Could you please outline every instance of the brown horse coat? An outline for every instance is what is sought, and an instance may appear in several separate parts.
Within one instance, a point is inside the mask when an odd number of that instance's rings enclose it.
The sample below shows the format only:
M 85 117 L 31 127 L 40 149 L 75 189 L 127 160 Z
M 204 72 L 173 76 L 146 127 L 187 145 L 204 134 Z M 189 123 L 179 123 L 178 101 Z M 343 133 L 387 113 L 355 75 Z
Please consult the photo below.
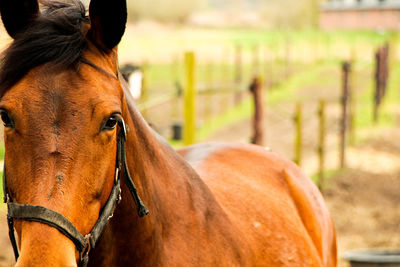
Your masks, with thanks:
M 336 244 L 334 228 L 323 200 L 318 190 L 309 178 L 304 175 L 296 165 L 275 153 L 258 146 L 241 144 L 207 143 L 186 148 L 178 151 L 182 158 L 152 132 L 135 109 L 126 89 L 125 94 L 133 123 L 130 127 L 139 130 L 134 132 L 139 136 L 131 139 L 139 139 L 145 144 L 131 143 L 129 147 L 145 151 L 149 154 L 149 158 L 140 159 L 135 172 L 143 183 L 143 199 L 148 206 L 152 215 L 134 222 L 136 233 L 128 237 L 125 233 L 133 230 L 120 230 L 122 220 L 133 220 L 118 212 L 123 219 L 111 222 L 116 227 L 105 238 L 108 244 L 115 242 L 115 232 L 120 232 L 119 238 L 124 239 L 130 247 L 126 251 L 127 258 L 120 258 L 117 265 L 122 266 L 132 261 L 142 266 L 336 266 Z M 104 260 L 104 250 L 93 258 Z M 139 158 L 132 157 L 132 163 Z M 138 236 L 143 237 L 139 243 Z
M 319 192 L 309 179 L 292 163 L 275 153 L 267 151 L 261 147 L 241 144 L 224 144 L 212 143 L 191 147 L 181 152 L 199 174 L 210 189 L 235 230 L 232 234 L 238 238 L 242 254 L 241 260 L 248 265 L 255 266 L 263 265 L 270 266 L 335 266 L 335 236 L 330 218 Z M 244 248 L 252 248 L 248 252 Z

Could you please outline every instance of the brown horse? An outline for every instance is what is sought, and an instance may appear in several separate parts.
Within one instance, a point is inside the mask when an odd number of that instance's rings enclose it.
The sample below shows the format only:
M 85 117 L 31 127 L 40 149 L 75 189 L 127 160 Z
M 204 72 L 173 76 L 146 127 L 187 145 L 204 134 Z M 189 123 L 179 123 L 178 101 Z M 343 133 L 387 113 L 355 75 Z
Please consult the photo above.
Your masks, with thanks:
M 176 152 L 148 126 L 139 113 L 118 71 L 117 46 L 124 32 L 126 21 L 126 0 L 91 0 L 88 18 L 81 3 L 77 0 L 62 2 L 51 1 L 39 7 L 37 0 L 0 0 L 0 9 L 5 29 L 14 40 L 3 55 L 0 75 L 1 117 L 5 126 L 5 141 L 6 151 L 4 179 L 10 234 L 17 259 L 17 266 L 78 266 L 137 266 L 336 266 L 336 245 L 334 228 L 322 198 L 314 184 L 293 163 L 274 153 L 253 145 L 211 143 L 193 146 Z M 122 201 L 116 206 L 120 194 L 119 187 L 122 191 Z

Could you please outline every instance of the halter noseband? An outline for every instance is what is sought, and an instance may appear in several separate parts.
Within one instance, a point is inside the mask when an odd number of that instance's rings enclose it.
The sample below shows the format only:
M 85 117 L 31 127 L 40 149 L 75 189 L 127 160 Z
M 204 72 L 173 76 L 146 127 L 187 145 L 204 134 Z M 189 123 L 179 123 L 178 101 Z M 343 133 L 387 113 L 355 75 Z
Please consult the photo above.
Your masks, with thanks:
M 116 162 L 114 184 L 109 197 L 95 225 L 88 235 L 83 236 L 70 221 L 61 214 L 45 207 L 26 204 L 20 204 L 14 203 L 8 191 L 6 177 L 6 171 L 5 166 L 3 172 L 3 180 L 4 202 L 7 203 L 8 211 L 7 217 L 9 229 L 9 235 L 13 248 L 16 261 L 19 256 L 18 248 L 14 232 L 14 219 L 43 223 L 55 228 L 71 240 L 75 245 L 80 254 L 78 267 L 85 267 L 88 262 L 90 249 L 94 247 L 103 230 L 112 216 L 116 206 L 121 200 L 120 178 L 122 169 L 124 173 L 125 182 L 129 189 L 136 205 L 139 217 L 143 217 L 149 213 L 139 196 L 136 188 L 131 178 L 126 160 L 125 145 L 127 134 L 127 129 L 123 119 L 118 117 L 118 124 L 121 128 L 117 140 L 117 157 Z

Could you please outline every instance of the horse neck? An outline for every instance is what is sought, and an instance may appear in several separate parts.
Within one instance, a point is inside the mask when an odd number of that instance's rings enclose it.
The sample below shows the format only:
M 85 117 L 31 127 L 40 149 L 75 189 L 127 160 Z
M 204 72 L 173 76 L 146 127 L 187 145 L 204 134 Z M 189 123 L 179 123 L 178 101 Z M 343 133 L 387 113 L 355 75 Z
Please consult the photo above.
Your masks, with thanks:
M 129 130 L 127 141 L 127 160 L 130 171 L 134 181 L 137 184 L 139 192 L 147 202 L 148 208 L 153 210 L 158 213 L 158 209 L 162 207 L 163 211 L 173 212 L 177 209 L 171 201 L 175 199 L 183 200 L 186 194 L 189 199 L 192 193 L 193 181 L 201 182 L 197 174 L 182 157 L 177 154 L 164 139 L 153 130 L 143 118 L 136 108 L 130 94 L 126 92 L 126 99 L 130 117 L 127 122 Z
M 190 220 L 195 225 L 202 221 L 206 213 L 204 202 L 204 197 L 212 199 L 208 190 L 195 171 L 157 134 L 149 127 L 135 107 L 129 92 L 125 92 L 127 107 L 129 111 L 129 118 L 125 118 L 129 131 L 126 144 L 127 162 L 133 180 L 137 187 L 140 196 L 151 213 L 143 218 L 137 216 L 135 205 L 126 186 L 122 185 L 122 200 L 117 209 L 112 224 L 113 238 L 117 237 L 117 241 L 125 244 L 120 246 L 131 251 L 118 251 L 122 254 L 130 255 L 132 261 L 132 253 L 138 257 L 135 261 L 140 262 L 149 252 L 148 258 L 157 261 L 157 251 L 161 253 L 165 239 L 165 233 L 181 232 L 182 227 L 177 226 L 182 222 Z M 200 218 L 198 223 L 192 218 Z M 128 249 L 125 243 L 129 242 Z

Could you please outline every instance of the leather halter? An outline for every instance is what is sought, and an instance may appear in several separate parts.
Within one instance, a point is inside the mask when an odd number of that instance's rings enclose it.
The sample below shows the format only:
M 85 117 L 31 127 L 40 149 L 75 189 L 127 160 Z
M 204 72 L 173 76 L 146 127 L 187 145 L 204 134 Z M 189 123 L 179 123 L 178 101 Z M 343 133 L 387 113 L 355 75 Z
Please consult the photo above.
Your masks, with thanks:
M 122 169 L 125 178 L 125 182 L 129 189 L 136 205 L 139 217 L 143 217 L 149 213 L 139 196 L 136 188 L 130 176 L 126 160 L 125 145 L 127 134 L 127 129 L 123 119 L 117 116 L 118 124 L 121 128 L 118 134 L 117 141 L 117 157 L 116 162 L 114 184 L 109 197 L 106 203 L 102 209 L 101 213 L 96 223 L 89 234 L 83 235 L 79 232 L 73 224 L 61 214 L 45 207 L 26 204 L 22 204 L 14 203 L 7 188 L 6 171 L 5 166 L 3 172 L 3 180 L 4 202 L 7 203 L 8 211 L 7 217 L 9 229 L 9 235 L 13 248 L 16 261 L 19 256 L 18 248 L 14 232 L 14 219 L 37 222 L 43 223 L 55 228 L 71 240 L 75 245 L 80 254 L 78 266 L 83 267 L 87 266 L 90 249 L 95 247 L 96 242 L 107 224 L 109 219 L 113 217 L 113 213 L 117 204 L 121 199 L 120 178 Z

